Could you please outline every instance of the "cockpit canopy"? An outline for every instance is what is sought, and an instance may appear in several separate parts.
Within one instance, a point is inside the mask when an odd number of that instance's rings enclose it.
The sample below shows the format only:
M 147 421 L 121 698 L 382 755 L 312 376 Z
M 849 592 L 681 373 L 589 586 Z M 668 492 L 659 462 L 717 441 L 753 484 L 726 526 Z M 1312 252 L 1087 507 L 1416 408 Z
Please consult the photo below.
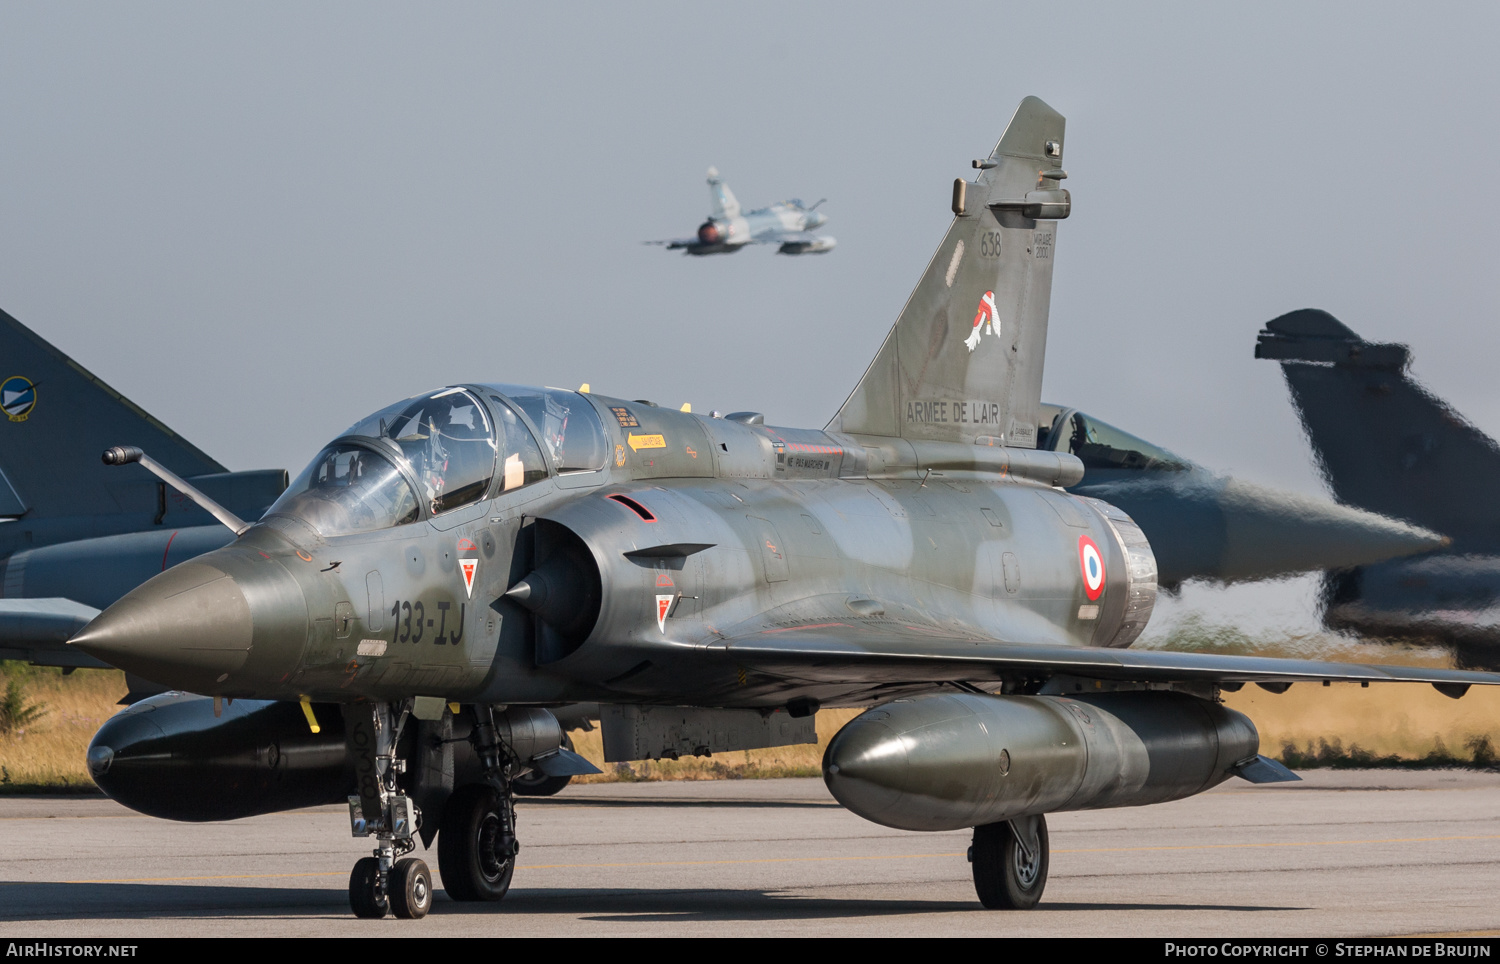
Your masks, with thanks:
M 555 471 L 596 470 L 604 466 L 607 448 L 603 429 L 591 404 L 579 394 L 562 390 L 498 385 L 472 388 L 454 387 L 415 396 L 383 409 L 358 422 L 322 450 L 267 512 L 295 516 L 326 536 L 373 531 L 418 521 L 478 502 L 489 494 L 498 473 L 498 495 L 548 477 L 548 466 L 534 432 L 540 430 Z
M 1068 452 L 1078 457 L 1087 469 L 1106 470 L 1187 471 L 1191 464 L 1162 448 L 1082 412 L 1045 406 L 1055 414 L 1050 427 L 1045 427 L 1038 444 L 1039 448 Z

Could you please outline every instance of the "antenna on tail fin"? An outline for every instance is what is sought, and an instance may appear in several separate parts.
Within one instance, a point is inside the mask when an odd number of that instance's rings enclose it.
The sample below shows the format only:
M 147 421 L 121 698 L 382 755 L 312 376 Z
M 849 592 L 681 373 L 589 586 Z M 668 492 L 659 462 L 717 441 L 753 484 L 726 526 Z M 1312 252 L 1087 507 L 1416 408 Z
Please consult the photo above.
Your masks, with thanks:
M 1070 194 L 1060 188 L 1065 119 L 1035 96 L 1023 100 L 990 157 L 973 162 L 979 172 L 973 181 L 954 185 L 954 221 L 867 371 L 827 428 L 852 434 L 1035 448 L 1057 220 L 1069 216 Z

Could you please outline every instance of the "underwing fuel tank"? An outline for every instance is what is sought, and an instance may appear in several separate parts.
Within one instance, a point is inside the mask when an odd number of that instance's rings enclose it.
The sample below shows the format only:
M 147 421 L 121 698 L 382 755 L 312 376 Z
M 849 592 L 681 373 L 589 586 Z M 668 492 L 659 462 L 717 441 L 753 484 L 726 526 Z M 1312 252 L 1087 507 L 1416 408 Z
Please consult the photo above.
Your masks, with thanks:
M 221 716 L 215 717 L 213 699 L 173 691 L 137 702 L 105 722 L 90 744 L 87 759 L 92 778 L 109 797 L 135 810 L 156 817 L 186 821 L 223 820 L 344 801 L 354 786 L 354 771 L 346 750 L 343 718 L 337 707 L 319 703 L 313 709 L 320 731 L 314 734 L 299 703 L 239 700 L 224 705 Z
M 356 788 L 356 766 L 347 745 L 345 720 L 339 704 L 310 704 L 310 711 L 291 701 L 234 700 L 226 702 L 217 716 L 213 698 L 171 691 L 139 701 L 107 720 L 93 738 L 86 756 L 91 776 L 100 789 L 117 802 L 151 816 L 182 821 L 217 821 L 345 801 Z M 550 776 L 598 772 L 592 765 L 566 750 L 564 730 L 555 716 L 543 708 L 513 707 L 494 715 L 495 726 L 519 767 L 536 769 Z M 467 739 L 474 718 L 467 715 L 454 720 L 440 739 L 452 741 L 451 776 L 461 783 L 477 781 L 481 767 Z M 417 721 L 409 720 L 402 731 L 402 752 L 419 739 Z M 413 784 L 414 795 L 426 800 L 432 789 Z
M 822 763 L 825 782 L 840 805 L 873 822 L 905 830 L 942 831 L 981 826 L 1024 816 L 1063 811 L 1141 805 L 1185 798 L 1208 789 L 1232 775 L 1235 767 L 1257 758 L 1259 736 L 1249 718 L 1220 704 L 1177 692 L 1115 692 L 1081 697 L 1039 696 L 937 695 L 898 700 L 871 709 L 848 723 L 831 741 Z

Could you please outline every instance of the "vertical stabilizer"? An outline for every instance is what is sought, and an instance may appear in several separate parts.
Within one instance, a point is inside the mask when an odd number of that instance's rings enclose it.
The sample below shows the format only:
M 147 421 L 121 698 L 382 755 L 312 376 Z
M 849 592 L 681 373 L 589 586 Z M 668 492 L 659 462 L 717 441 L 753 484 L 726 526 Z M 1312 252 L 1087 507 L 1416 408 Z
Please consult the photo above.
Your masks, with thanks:
M 1025 98 L 990 156 L 974 162 L 980 172 L 973 182 L 957 182 L 954 189 L 954 221 L 868 370 L 829 425 L 830 430 L 856 434 L 1035 448 L 1057 220 L 1068 215 L 1069 194 L 1060 188 L 1065 119 L 1038 98 Z
M 737 218 L 741 213 L 741 206 L 734 194 L 719 176 L 718 170 L 714 167 L 710 167 L 707 172 L 707 182 L 710 188 L 711 200 L 713 205 L 710 217 L 715 220 Z
M 149 518 L 158 503 L 156 480 L 142 473 L 103 466 L 100 457 L 106 446 L 125 444 L 139 446 L 178 474 L 188 478 L 226 472 L 225 468 L 4 312 L 0 313 L 0 405 L 0 475 L 0 510 L 13 502 L 27 520 L 61 516 L 100 516 L 139 508 Z
M 1500 470 L 1500 450 L 1494 441 L 1407 375 L 1409 354 L 1405 345 L 1369 343 L 1324 311 L 1303 308 L 1269 322 L 1259 336 L 1255 356 L 1279 361 L 1319 466 L 1335 497 L 1348 505 L 1412 522 L 1452 538 L 1454 552 L 1490 552 L 1500 549 L 1500 513 L 1492 496 Z

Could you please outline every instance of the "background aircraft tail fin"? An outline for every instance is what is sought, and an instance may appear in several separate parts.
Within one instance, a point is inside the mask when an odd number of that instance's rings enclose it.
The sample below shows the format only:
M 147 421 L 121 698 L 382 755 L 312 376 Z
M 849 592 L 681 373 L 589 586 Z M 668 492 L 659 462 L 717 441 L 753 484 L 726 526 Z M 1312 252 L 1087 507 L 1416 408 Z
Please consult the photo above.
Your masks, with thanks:
M 710 217 L 714 219 L 725 219 L 738 217 L 741 213 L 741 206 L 734 194 L 719 176 L 718 170 L 714 167 L 710 167 L 707 172 L 707 180 L 710 190 L 711 200 L 713 205 Z
M 1038 98 L 1028 97 L 1022 102 L 993 152 L 974 164 L 980 170 L 974 181 L 954 183 L 954 220 L 868 370 L 828 426 L 830 430 L 858 434 L 1035 448 L 1057 221 L 1069 215 L 1069 193 L 1060 188 L 1065 119 Z
M 1447 405 L 1407 376 L 1409 353 L 1405 345 L 1369 343 L 1325 311 L 1304 308 L 1273 319 L 1259 334 L 1255 355 L 1280 362 L 1295 406 L 1324 477 L 1336 498 L 1348 505 L 1409 521 L 1450 537 L 1456 552 L 1500 549 L 1500 513 L 1492 496 L 1496 478 L 1500 478 L 1500 446 Z
M 110 445 L 136 445 L 183 477 L 203 479 L 217 496 L 240 507 L 264 507 L 284 485 L 284 471 L 233 473 L 126 398 L 8 314 L 0 310 L 0 437 L 0 517 L 25 521 L 1 527 L 8 536 L 34 520 L 62 517 L 97 517 L 127 514 L 143 516 L 146 524 L 169 515 L 204 524 L 212 521 L 197 509 L 189 516 L 174 493 L 165 493 L 149 473 L 102 465 L 101 452 Z

